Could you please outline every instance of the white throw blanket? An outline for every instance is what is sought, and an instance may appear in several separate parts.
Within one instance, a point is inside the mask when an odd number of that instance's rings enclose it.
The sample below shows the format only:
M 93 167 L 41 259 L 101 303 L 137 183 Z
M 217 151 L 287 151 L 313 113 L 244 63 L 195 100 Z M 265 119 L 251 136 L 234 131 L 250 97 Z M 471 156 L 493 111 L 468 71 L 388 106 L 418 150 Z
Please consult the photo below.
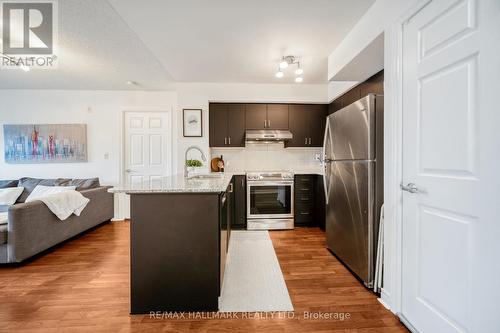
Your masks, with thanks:
M 8 212 L 0 212 L 0 225 L 2 224 L 6 224 L 8 221 Z
M 42 196 L 30 201 L 39 200 L 43 202 L 60 220 L 64 220 L 68 218 L 73 213 L 78 217 L 90 200 L 82 195 L 79 191 L 71 190 Z

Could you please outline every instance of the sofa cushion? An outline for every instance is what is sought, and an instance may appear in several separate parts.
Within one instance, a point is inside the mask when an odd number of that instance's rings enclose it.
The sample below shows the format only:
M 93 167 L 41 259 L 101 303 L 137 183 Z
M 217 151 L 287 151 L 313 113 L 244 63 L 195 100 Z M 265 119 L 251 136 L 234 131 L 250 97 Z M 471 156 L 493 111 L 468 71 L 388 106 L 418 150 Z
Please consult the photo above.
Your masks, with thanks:
M 19 181 L 17 180 L 0 180 L 0 189 L 3 188 L 17 187 Z
M 0 224 L 0 245 L 7 243 L 7 224 Z
M 0 213 L 0 245 L 3 244 L 5 244 L 7 241 L 7 227 L 8 217 L 7 213 Z
M 83 190 L 95 188 L 100 187 L 100 183 L 99 178 L 77 179 L 64 179 L 60 178 L 56 180 L 56 185 L 63 186 L 76 186 L 76 190 L 80 191 Z
M 29 195 L 34 189 L 37 185 L 54 186 L 56 181 L 56 179 L 41 179 L 26 177 L 19 179 L 19 183 L 18 186 L 23 187 L 24 187 L 24 190 L 20 197 L 18 198 L 17 203 L 23 203 Z

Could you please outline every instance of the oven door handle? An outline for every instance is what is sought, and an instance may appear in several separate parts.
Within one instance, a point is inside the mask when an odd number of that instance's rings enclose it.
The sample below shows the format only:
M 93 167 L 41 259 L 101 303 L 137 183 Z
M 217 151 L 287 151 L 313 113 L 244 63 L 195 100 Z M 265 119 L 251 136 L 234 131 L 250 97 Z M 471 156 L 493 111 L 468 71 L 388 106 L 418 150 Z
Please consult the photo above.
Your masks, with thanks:
M 295 182 L 291 181 L 247 181 L 247 185 L 248 187 L 253 186 L 293 186 Z

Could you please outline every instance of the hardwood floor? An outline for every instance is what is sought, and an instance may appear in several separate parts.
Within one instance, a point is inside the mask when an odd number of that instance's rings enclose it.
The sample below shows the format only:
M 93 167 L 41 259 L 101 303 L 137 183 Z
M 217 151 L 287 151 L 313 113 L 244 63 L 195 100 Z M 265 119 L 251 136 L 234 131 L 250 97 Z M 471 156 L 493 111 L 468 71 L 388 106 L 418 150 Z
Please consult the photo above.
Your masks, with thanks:
M 378 303 L 374 294 L 365 289 L 325 248 L 323 233 L 318 229 L 298 229 L 291 231 L 271 232 L 271 236 L 290 294 L 295 309 L 293 318 L 263 318 L 263 314 L 242 318 L 243 314 L 237 314 L 239 318 L 211 318 L 157 319 L 142 315 L 129 316 L 129 222 L 116 222 L 106 224 L 65 243 L 19 266 L 0 266 L 0 332 L 183 332 L 187 331 L 206 332 L 341 332 L 345 333 L 364 332 L 407 332 L 395 316 Z M 303 316 L 305 311 L 313 313 L 329 313 L 331 317 L 349 314 L 349 318 L 308 319 Z

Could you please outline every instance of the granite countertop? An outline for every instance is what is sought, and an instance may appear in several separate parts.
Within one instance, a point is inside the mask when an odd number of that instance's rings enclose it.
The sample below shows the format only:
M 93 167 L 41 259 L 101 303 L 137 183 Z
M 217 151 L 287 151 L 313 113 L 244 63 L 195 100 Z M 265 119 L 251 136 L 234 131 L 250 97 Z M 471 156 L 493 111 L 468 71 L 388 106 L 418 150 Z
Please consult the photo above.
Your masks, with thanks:
M 160 181 L 153 184 L 153 186 L 145 188 L 141 188 L 133 184 L 129 185 L 119 185 L 107 190 L 111 193 L 127 193 L 131 194 L 136 193 L 188 193 L 192 192 L 213 193 L 225 192 L 231 180 L 232 176 L 237 175 L 245 175 L 248 171 L 233 171 L 231 172 L 225 172 L 220 174 L 220 177 L 210 178 L 193 178 L 189 179 L 185 178 L 183 174 L 177 174 L 170 176 L 162 177 Z M 309 168 L 307 169 L 290 170 L 295 174 L 315 174 L 322 175 L 322 168 Z M 211 173 L 211 175 L 219 175 L 218 173 Z
M 229 184 L 234 173 L 225 172 L 225 173 L 220 174 L 220 177 L 212 178 L 193 178 L 189 179 L 185 178 L 183 174 L 178 174 L 166 177 L 162 177 L 160 181 L 155 183 L 151 186 L 146 188 L 139 188 L 131 184 L 131 186 L 120 185 L 107 190 L 112 193 L 126 193 L 130 194 L 139 193 L 192 193 L 190 192 L 215 193 L 224 192 Z

